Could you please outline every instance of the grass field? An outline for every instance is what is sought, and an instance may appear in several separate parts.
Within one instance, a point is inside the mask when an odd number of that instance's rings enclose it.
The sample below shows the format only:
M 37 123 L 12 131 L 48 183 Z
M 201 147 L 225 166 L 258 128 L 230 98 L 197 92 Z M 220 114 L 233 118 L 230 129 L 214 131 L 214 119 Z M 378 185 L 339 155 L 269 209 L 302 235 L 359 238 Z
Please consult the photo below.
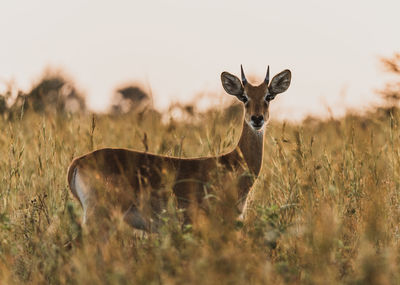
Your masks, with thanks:
M 321 121 L 310 119 L 298 124 L 288 124 L 273 121 L 267 128 L 263 169 L 250 197 L 246 220 L 242 223 L 236 222 L 230 210 L 216 211 L 198 227 L 181 227 L 179 215 L 172 202 L 162 217 L 165 222 L 159 234 L 145 235 L 133 232 L 116 213 L 113 217 L 115 226 L 107 243 L 99 243 L 98 238 L 81 227 L 81 207 L 67 189 L 66 170 L 72 158 L 94 149 L 106 146 L 123 147 L 185 157 L 213 155 L 227 151 L 235 145 L 240 133 L 240 108 L 198 114 L 191 120 L 163 124 L 157 115 L 110 117 L 106 116 L 76 115 L 44 116 L 28 112 L 10 122 L 0 118 L 0 284 L 291 284 L 400 284 L 400 115 L 397 109 L 372 111 L 362 116 L 348 114 L 345 118 Z M 226 188 L 222 182 L 214 187 Z

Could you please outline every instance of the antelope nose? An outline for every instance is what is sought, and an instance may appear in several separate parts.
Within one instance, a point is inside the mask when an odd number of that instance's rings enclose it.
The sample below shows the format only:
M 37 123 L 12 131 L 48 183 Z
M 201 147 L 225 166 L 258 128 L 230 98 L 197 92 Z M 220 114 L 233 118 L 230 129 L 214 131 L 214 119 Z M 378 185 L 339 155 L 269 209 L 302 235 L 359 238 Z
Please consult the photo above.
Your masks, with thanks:
M 262 123 L 264 119 L 263 115 L 255 116 L 254 114 L 252 117 L 251 115 L 251 119 L 256 125 L 257 123 L 257 125 Z

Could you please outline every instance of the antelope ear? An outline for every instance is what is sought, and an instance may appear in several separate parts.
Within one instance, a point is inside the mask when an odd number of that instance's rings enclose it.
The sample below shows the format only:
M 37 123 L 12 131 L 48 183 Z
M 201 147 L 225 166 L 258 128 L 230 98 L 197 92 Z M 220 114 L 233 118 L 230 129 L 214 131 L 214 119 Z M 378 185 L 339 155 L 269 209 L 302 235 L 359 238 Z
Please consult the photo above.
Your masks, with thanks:
M 221 72 L 221 80 L 224 90 L 229 94 L 234 96 L 239 97 L 243 95 L 244 89 L 242 84 L 240 80 L 235 76 L 227 72 L 223 72 L 222 74 Z
M 274 96 L 278 94 L 286 91 L 290 85 L 291 81 L 291 71 L 289 70 L 285 70 L 274 76 L 268 88 L 271 95 Z

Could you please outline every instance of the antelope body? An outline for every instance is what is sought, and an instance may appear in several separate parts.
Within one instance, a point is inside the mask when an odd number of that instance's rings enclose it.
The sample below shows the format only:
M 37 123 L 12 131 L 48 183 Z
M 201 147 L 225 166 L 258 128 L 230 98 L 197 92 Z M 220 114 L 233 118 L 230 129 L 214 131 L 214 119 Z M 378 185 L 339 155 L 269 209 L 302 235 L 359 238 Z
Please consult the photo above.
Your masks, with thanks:
M 286 91 L 290 84 L 291 74 L 289 70 L 285 70 L 275 76 L 269 85 L 269 67 L 265 79 L 259 86 L 253 86 L 248 82 L 241 67 L 242 81 L 235 76 L 227 72 L 221 74 L 222 84 L 226 92 L 238 98 L 244 104 L 243 129 L 237 146 L 230 152 L 214 157 L 182 158 L 159 155 L 127 149 L 107 148 L 97 150 L 75 159 L 68 168 L 68 184 L 73 194 L 80 202 L 83 208 L 84 216 L 84 223 L 101 223 L 101 220 L 109 217 L 111 211 L 116 209 L 122 211 L 125 221 L 134 228 L 151 231 L 157 227 L 151 223 L 162 210 L 171 193 L 167 188 L 170 183 L 179 208 L 190 210 L 192 205 L 202 205 L 207 194 L 207 183 L 216 177 L 221 170 L 235 175 L 237 192 L 237 206 L 240 213 L 244 210 L 246 198 L 261 170 L 263 155 L 264 127 L 269 118 L 269 103 L 278 94 Z M 190 219 L 188 213 L 185 218 Z

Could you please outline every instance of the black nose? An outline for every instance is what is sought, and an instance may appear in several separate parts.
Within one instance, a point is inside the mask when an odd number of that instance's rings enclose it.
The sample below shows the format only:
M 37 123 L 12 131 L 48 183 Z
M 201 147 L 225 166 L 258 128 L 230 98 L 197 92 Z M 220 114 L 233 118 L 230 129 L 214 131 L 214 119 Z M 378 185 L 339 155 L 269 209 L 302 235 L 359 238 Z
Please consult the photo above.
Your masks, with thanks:
M 264 120 L 263 115 L 255 116 L 254 114 L 252 117 L 251 115 L 251 120 L 257 125 L 261 124 L 263 121 Z

